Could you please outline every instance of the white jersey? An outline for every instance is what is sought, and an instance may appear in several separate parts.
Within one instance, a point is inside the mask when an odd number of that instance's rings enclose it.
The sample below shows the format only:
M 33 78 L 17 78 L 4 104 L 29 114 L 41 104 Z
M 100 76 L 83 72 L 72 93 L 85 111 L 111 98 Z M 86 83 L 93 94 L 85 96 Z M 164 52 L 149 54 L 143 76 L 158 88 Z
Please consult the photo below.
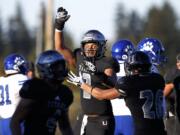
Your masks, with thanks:
M 129 109 L 126 105 L 125 101 L 122 97 L 122 99 L 117 98 L 112 100 L 111 99 L 112 109 L 113 107 L 113 112 L 114 116 L 125 115 L 131 115 L 131 113 Z M 120 62 L 119 61 L 120 65 L 119 63 L 120 68 L 120 72 L 117 73 L 117 77 L 118 79 L 126 75 L 124 65 L 124 63 Z
M 20 89 L 25 81 L 28 79 L 27 76 L 26 76 L 22 74 L 16 74 L 5 77 L 0 77 L 0 117 L 6 119 L 4 118 L 8 118 L 12 117 L 13 114 L 20 99 L 19 92 Z

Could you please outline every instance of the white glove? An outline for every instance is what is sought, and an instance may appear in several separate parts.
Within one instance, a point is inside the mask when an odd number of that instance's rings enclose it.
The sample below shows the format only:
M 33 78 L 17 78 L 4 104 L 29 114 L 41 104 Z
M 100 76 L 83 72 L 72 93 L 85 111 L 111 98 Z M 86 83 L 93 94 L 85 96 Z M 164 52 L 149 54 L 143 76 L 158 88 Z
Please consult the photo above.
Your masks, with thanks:
M 83 76 L 79 76 L 75 75 L 71 70 L 69 74 L 68 72 L 68 76 L 66 80 L 68 80 L 66 81 L 79 87 L 80 87 L 83 82 L 82 77 Z

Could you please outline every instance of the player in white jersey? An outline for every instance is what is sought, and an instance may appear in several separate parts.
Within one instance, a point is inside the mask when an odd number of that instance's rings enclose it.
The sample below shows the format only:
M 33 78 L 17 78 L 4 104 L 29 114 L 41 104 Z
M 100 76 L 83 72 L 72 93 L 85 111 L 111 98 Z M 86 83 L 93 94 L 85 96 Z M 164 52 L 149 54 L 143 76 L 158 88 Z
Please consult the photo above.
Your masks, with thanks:
M 26 61 L 21 55 L 15 54 L 11 54 L 6 57 L 4 61 L 4 70 L 6 75 L 4 77 L 0 77 L 0 135 L 11 135 L 11 131 L 9 126 L 11 118 L 13 114 L 20 99 L 19 95 L 19 91 L 22 86 L 23 83 L 28 79 L 26 75 Z
M 134 126 L 133 121 L 130 110 L 129 109 L 126 105 L 124 100 L 123 98 L 121 99 L 117 98 L 112 100 L 111 101 L 113 109 L 113 113 L 115 118 L 115 131 L 114 135 L 133 135 L 134 133 Z M 134 46 L 131 41 L 124 39 L 116 42 L 112 45 L 111 54 L 112 52 L 112 57 L 114 57 L 118 61 L 120 68 L 120 72 L 117 73 L 117 77 L 118 79 L 126 75 L 127 72 L 125 70 L 124 64 L 128 57 L 134 50 Z

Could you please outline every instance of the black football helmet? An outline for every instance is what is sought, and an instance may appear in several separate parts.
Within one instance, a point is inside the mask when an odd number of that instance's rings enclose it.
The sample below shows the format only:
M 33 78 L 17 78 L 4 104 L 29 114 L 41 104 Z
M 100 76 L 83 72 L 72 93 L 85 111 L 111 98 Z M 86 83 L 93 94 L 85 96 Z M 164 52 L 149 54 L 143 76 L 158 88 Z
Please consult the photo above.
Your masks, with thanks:
M 49 80 L 53 80 L 64 81 L 64 79 L 67 75 L 68 71 L 65 60 L 61 54 L 60 55 L 57 51 L 51 50 L 47 50 L 49 51 L 45 51 L 40 54 L 36 61 L 36 65 L 40 78 L 46 79 Z
M 151 61 L 148 55 L 145 53 L 141 51 L 136 51 L 129 56 L 127 61 L 125 65 L 127 71 L 132 72 L 134 70 L 138 70 L 139 74 L 140 73 L 150 72 L 150 68 L 152 64 L 151 65 Z
M 85 51 L 84 46 L 86 43 L 96 43 L 98 46 L 98 50 L 97 48 L 96 55 L 93 57 L 97 58 L 101 58 L 100 57 L 104 56 L 105 50 L 106 50 L 105 43 L 106 45 L 106 40 L 103 34 L 97 30 L 90 30 L 86 32 L 83 36 L 81 42 L 81 49 L 83 53 L 84 57 L 88 57 L 85 55 Z

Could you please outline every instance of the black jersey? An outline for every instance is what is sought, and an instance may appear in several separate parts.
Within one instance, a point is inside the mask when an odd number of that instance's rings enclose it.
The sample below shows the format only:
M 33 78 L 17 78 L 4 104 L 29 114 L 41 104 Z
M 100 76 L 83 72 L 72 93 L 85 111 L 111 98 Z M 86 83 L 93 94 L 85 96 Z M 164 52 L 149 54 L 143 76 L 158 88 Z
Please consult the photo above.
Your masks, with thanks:
M 178 117 L 179 123 L 180 121 L 180 75 L 175 78 L 173 83 L 174 83 L 176 94 L 176 112 Z
M 38 135 L 36 134 L 43 135 L 54 135 L 55 133 L 57 121 L 60 119 L 62 113 L 67 112 L 68 108 L 71 104 L 73 100 L 73 95 L 70 89 L 64 85 L 60 84 L 55 88 L 54 86 L 50 86 L 48 83 L 43 80 L 35 78 L 25 82 L 21 90 L 20 91 L 20 95 L 22 98 L 31 99 L 34 101 L 31 107 L 31 109 L 26 118 L 24 123 L 25 125 L 25 135 Z
M 163 103 L 163 91 L 165 84 L 163 77 L 161 75 L 154 73 L 147 73 L 149 74 L 140 75 L 136 75 L 126 76 L 119 79 L 115 87 L 119 92 L 126 95 L 125 98 L 126 103 L 130 110 L 135 123 L 135 134 L 138 135 L 160 135 L 165 134 L 164 127 L 163 118 L 164 114 Z
M 175 101 L 176 103 L 175 99 L 176 95 L 176 91 L 174 90 L 173 89 L 170 95 L 168 95 L 168 97 L 166 99 L 167 112 L 170 112 L 174 115 L 175 115 L 175 103 L 176 105 Z M 164 79 L 165 77 L 165 80 L 166 84 L 173 83 L 173 81 L 174 81 L 176 77 L 180 76 L 180 70 L 178 70 L 176 66 L 174 67 L 166 73 Z M 170 113 L 166 113 L 168 114 Z
M 83 80 L 88 84 L 95 87 L 95 86 L 104 89 L 106 89 L 113 86 L 113 83 L 109 80 L 107 75 L 104 73 L 105 69 L 110 68 L 114 70 L 114 71 L 118 71 L 119 70 L 119 66 L 116 60 L 112 58 L 104 57 L 97 59 L 92 62 L 88 60 L 84 59 L 84 56 L 82 56 L 79 50 L 76 54 L 77 65 L 76 65 L 79 76 L 82 76 Z M 111 114 L 112 116 L 112 109 L 111 104 L 109 100 L 99 100 L 95 98 L 88 93 L 84 91 L 81 91 L 81 99 L 82 109 L 85 114 L 107 115 Z
M 174 79 L 179 76 L 180 76 L 180 70 L 177 69 L 177 67 L 173 67 L 172 69 L 168 71 L 165 75 L 165 82 L 168 83 L 173 83 Z

